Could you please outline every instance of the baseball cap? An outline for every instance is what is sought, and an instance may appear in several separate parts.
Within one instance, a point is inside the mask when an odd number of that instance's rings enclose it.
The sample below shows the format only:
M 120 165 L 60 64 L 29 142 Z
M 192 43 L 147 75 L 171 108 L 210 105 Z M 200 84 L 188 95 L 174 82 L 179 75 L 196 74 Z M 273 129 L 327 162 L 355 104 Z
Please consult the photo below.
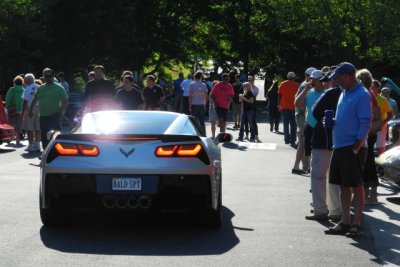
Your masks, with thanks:
M 333 71 L 329 77 L 330 79 L 334 79 L 339 75 L 346 73 L 350 74 L 354 74 L 356 71 L 356 69 L 353 64 L 347 62 L 343 62 L 338 65 L 337 66 Z
M 312 67 L 310 67 L 306 69 L 305 74 L 309 76 L 311 75 L 314 70 L 316 70 L 316 68 Z
M 287 77 L 287 79 L 291 79 L 296 77 L 296 74 L 293 72 L 288 72 Z
M 324 74 L 324 76 L 319 80 L 322 82 L 326 82 L 332 80 L 328 77 L 331 75 L 332 71 L 330 71 Z
M 321 79 L 323 77 L 324 73 L 320 70 L 315 70 L 311 73 L 310 77 L 316 79 Z
M 381 90 L 381 92 L 385 91 L 389 91 L 390 92 L 391 91 L 390 88 L 386 87 L 383 87 Z

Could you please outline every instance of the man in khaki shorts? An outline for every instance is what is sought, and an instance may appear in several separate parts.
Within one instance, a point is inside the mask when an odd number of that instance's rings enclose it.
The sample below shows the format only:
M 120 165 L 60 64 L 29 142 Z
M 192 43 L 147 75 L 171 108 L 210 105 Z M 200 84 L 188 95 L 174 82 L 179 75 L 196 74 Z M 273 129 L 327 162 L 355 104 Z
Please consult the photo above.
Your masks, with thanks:
M 34 83 L 35 79 L 34 74 L 29 73 L 24 76 L 24 82 L 27 87 L 26 87 L 22 96 L 23 101 L 23 105 L 21 114 L 20 118 L 23 123 L 23 128 L 28 131 L 28 140 L 29 144 L 27 149 L 29 153 L 30 152 L 40 151 L 41 149 L 40 147 L 41 135 L 39 117 L 39 110 L 37 104 L 33 109 L 33 116 L 29 118 L 29 109 L 32 103 L 33 98 L 37 88 L 40 87 Z

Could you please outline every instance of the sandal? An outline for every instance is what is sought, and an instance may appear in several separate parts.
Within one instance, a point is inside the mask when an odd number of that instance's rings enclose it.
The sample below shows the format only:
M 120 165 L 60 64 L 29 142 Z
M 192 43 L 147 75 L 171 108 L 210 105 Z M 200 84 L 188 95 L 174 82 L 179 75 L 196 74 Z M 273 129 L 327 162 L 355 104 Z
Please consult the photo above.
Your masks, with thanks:
M 350 228 L 350 225 L 346 224 L 342 222 L 339 223 L 333 227 L 331 227 L 323 232 L 328 235 L 346 235 L 346 232 L 347 234 Z
M 350 228 L 346 235 L 346 236 L 351 238 L 360 237 L 362 234 L 362 230 L 361 226 L 354 224 L 350 227 Z

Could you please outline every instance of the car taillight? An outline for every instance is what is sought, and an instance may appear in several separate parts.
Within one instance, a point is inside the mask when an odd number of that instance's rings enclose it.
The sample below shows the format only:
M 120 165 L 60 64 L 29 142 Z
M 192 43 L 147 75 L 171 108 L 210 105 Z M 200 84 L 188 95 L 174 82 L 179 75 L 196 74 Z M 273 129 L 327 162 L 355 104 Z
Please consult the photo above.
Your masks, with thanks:
M 180 156 L 197 156 L 201 150 L 202 148 L 200 144 L 195 144 L 193 145 L 183 145 L 179 146 L 178 150 L 177 151 L 177 155 Z
M 199 155 L 199 154 L 202 150 L 202 146 L 199 144 L 187 144 L 189 145 L 184 145 L 164 146 L 158 146 L 155 152 L 156 156 L 161 157 L 195 157 Z
M 90 145 L 85 145 L 65 143 L 55 143 L 54 148 L 59 155 L 66 156 L 79 156 L 77 155 L 86 156 L 94 156 L 94 157 L 99 155 L 99 150 L 96 146 Z
M 99 155 L 99 151 L 97 147 L 96 146 L 86 145 L 78 145 L 78 148 L 81 154 L 85 156 L 97 156 Z
M 168 157 L 173 156 L 176 151 L 178 146 L 159 146 L 161 147 L 157 147 L 156 152 L 155 152 L 158 157 Z
M 60 155 L 74 156 L 79 154 L 79 151 L 76 145 L 72 144 L 68 144 L 56 143 L 54 147 L 55 149 L 58 153 Z

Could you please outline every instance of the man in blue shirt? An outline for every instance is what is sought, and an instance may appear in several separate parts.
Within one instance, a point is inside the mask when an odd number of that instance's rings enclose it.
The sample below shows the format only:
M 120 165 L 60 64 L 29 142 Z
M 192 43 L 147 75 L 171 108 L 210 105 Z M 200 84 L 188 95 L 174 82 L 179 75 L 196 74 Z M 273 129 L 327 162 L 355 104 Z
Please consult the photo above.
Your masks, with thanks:
M 193 76 L 190 72 L 187 77 L 189 77 L 181 83 L 181 87 L 183 91 L 183 113 L 189 115 L 190 115 L 189 108 L 189 88 L 191 84 L 193 81 Z
M 181 87 L 181 85 L 184 79 L 183 77 L 183 73 L 181 71 L 179 74 L 179 78 L 173 81 L 174 93 L 175 96 L 174 103 L 173 111 L 181 113 L 182 112 L 182 108 L 183 90 Z
M 362 234 L 361 224 L 364 202 L 364 192 L 362 184 L 362 179 L 367 153 L 366 142 L 369 131 L 371 127 L 372 117 L 372 106 L 370 93 L 361 84 L 356 78 L 356 68 L 350 63 L 344 62 L 339 64 L 330 76 L 330 78 L 335 80 L 343 90 L 339 98 L 335 118 L 335 125 L 333 129 L 333 154 L 330 167 L 329 183 L 340 185 L 341 191 L 342 220 L 339 224 L 325 231 L 326 234 L 334 234 L 345 235 L 349 237 L 358 237 Z M 353 224 L 350 226 L 350 212 L 352 193 L 354 194 L 355 207 Z

